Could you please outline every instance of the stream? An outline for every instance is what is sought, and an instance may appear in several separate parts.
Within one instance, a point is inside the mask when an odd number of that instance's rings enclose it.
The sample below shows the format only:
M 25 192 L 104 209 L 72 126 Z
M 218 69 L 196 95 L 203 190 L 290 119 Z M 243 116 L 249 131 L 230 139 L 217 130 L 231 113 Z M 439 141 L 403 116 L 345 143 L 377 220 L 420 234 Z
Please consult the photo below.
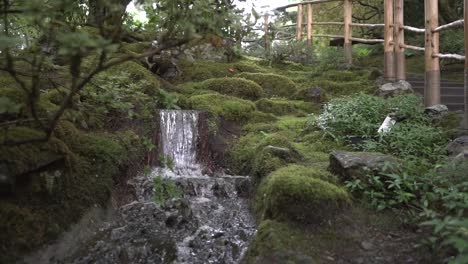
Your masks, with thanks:
M 198 151 L 200 137 L 198 131 L 200 119 L 197 111 L 169 110 L 161 110 L 160 115 L 160 141 L 161 153 L 171 166 L 153 168 L 151 172 L 133 179 L 128 183 L 134 187 L 136 200 L 117 209 L 92 214 L 100 217 L 82 220 L 56 243 L 24 259 L 24 263 L 74 263 L 78 264 L 91 263 L 194 263 L 239 263 L 248 247 L 249 243 L 256 231 L 255 222 L 249 211 L 248 197 L 250 181 L 248 177 L 221 174 L 212 176 L 202 174 L 204 164 L 199 164 Z M 166 183 L 181 192 L 178 197 L 157 202 L 155 197 L 161 189 L 154 181 Z

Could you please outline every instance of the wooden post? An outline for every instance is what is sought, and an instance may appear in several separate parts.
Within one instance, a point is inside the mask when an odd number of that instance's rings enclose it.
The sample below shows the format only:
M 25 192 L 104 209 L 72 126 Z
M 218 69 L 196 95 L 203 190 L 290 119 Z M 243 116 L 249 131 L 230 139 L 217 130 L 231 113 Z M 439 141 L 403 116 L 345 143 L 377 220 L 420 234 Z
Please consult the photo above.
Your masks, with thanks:
M 405 32 L 403 27 L 404 25 L 404 0 L 395 0 L 395 18 L 394 16 L 395 22 L 394 30 L 395 34 L 395 49 L 396 71 L 396 80 L 406 80 L 406 70 L 405 49 L 402 47 L 405 43 Z
M 267 57 L 271 56 L 270 55 L 270 47 L 269 32 L 269 16 L 270 15 L 266 14 L 264 16 L 264 28 L 265 46 L 265 52 Z
M 309 3 L 307 6 L 308 7 L 307 14 L 307 41 L 308 45 L 312 45 L 313 39 L 312 40 L 313 20 L 313 5 Z
M 297 7 L 297 33 L 296 37 L 297 41 L 302 41 L 302 33 L 303 15 L 303 6 L 302 4 L 298 4 Z
M 351 42 L 352 34 L 352 30 L 351 26 L 352 20 L 352 0 L 345 0 L 344 3 L 344 48 L 346 63 L 351 64 L 352 64 L 352 40 Z
M 433 33 L 433 30 L 438 27 L 438 0 L 425 0 L 425 70 L 425 105 L 429 107 L 440 103 L 440 69 L 439 58 L 434 55 L 439 53 L 439 32 Z
M 384 34 L 384 76 L 385 80 L 391 82 L 395 81 L 395 64 L 394 47 L 395 47 L 392 43 L 394 39 L 393 38 L 394 16 L 394 0 L 385 0 L 384 7 L 384 21 L 385 25 Z
M 464 90 L 464 122 L 463 127 L 468 130 L 468 0 L 464 0 L 464 29 L 465 51 L 465 68 L 464 75 L 465 79 Z

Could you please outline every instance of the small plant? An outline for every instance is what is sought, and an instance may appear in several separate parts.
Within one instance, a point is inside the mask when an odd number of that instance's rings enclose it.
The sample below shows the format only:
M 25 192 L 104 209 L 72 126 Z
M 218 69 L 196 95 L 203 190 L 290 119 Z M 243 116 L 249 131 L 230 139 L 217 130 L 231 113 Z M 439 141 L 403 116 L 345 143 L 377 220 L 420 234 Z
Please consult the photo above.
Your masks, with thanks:
M 169 168 L 172 172 L 174 169 L 174 162 L 172 158 L 168 156 L 162 155 L 160 155 L 159 160 L 160 163 L 162 167 Z
M 160 176 L 157 176 L 154 180 L 154 201 L 158 204 L 162 206 L 165 206 L 168 200 L 174 199 L 177 198 L 182 198 L 183 196 L 183 192 L 181 188 L 177 185 L 175 181 L 169 178 L 165 178 Z

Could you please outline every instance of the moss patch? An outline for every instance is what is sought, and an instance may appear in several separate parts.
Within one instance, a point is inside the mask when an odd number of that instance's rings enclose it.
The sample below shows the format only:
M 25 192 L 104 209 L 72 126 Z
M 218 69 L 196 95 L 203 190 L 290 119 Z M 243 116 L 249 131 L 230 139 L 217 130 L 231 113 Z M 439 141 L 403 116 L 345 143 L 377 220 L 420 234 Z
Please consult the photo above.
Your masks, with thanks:
M 215 79 L 210 79 L 203 82 L 199 85 L 199 89 L 210 90 L 215 91 L 226 95 L 238 97 L 243 99 L 252 100 L 257 100 L 263 95 L 263 91 L 262 87 L 251 81 L 240 78 L 217 78 Z
M 222 116 L 228 120 L 243 123 L 247 122 L 251 116 L 251 115 L 256 109 L 254 103 L 249 101 L 230 96 L 223 95 L 215 93 L 206 94 L 193 96 L 188 100 L 192 108 L 196 110 L 205 111 L 211 112 L 217 116 Z
M 295 83 L 286 77 L 279 75 L 274 74 L 252 73 L 242 73 L 237 75 L 237 77 L 243 78 L 254 81 L 261 86 L 269 97 L 275 96 L 282 97 L 288 97 L 292 95 L 296 92 L 297 88 Z
M 304 115 L 307 113 L 317 112 L 318 107 L 311 103 L 306 102 L 302 101 L 293 101 L 281 99 L 268 99 L 264 98 L 256 102 L 257 109 L 263 112 L 267 113 L 271 113 L 277 115 L 287 115 L 289 114 Z
M 310 171 L 308 169 L 295 166 L 289 166 L 278 170 L 267 177 L 258 192 L 256 202 L 256 210 L 262 219 L 278 219 L 291 220 L 306 223 L 313 223 L 317 224 L 332 218 L 345 206 L 349 203 L 349 196 L 345 190 L 335 185 L 321 179 L 327 177 L 326 175 L 319 177 L 320 172 Z

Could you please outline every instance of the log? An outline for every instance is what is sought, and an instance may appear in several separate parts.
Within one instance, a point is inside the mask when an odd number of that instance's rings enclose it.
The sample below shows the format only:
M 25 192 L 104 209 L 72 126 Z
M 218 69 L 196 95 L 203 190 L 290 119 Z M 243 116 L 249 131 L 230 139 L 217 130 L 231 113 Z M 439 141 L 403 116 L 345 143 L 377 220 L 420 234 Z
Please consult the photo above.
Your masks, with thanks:
M 351 0 L 344 0 L 344 51 L 347 65 L 348 64 L 352 64 L 352 29 L 351 25 L 352 21 L 352 4 Z
M 394 0 L 385 0 L 384 5 L 384 21 L 385 25 L 384 34 L 384 76 L 385 80 L 390 82 L 395 81 L 396 75 L 395 71 L 394 54 L 393 34 L 394 16 L 393 8 Z
M 370 28 L 385 27 L 385 24 L 369 24 L 355 23 L 351 23 L 351 26 L 358 27 L 366 27 Z
M 404 0 L 395 0 L 394 7 L 394 14 L 395 24 L 394 28 L 395 40 L 396 45 L 395 46 L 395 52 L 396 74 L 396 80 L 406 80 L 406 69 L 405 50 L 403 46 L 401 45 L 405 43 L 405 32 L 403 27 L 404 25 Z
M 404 44 L 400 44 L 403 48 L 408 49 L 414 50 L 417 51 L 423 51 L 424 53 L 425 49 L 424 47 L 420 47 L 411 45 Z
M 433 57 L 436 57 L 440 59 L 452 59 L 461 60 L 465 60 L 465 56 L 464 55 L 454 54 L 434 54 Z
M 302 41 L 302 29 L 303 21 L 302 23 L 303 15 L 303 8 L 302 4 L 298 4 L 297 7 L 297 21 L 296 26 L 297 24 L 296 31 L 296 40 L 298 41 Z
M 464 129 L 468 130 L 468 60 L 466 59 L 465 58 L 464 71 L 464 120 L 463 125 Z M 468 4 L 468 0 L 464 0 L 464 31 L 465 51 L 465 55 L 468 56 Z
M 426 31 L 426 29 L 416 28 L 417 27 L 405 26 L 407 25 L 403 26 L 404 29 L 412 32 L 419 33 L 425 33 Z
M 433 32 L 438 26 L 438 0 L 426 0 L 425 3 L 425 72 L 425 90 L 424 94 L 425 100 L 425 105 L 428 107 L 435 105 L 440 104 L 441 100 L 440 89 L 440 62 L 439 57 L 433 55 L 439 54 L 439 32 Z
M 307 7 L 307 41 L 308 45 L 312 45 L 313 41 L 312 37 L 313 25 L 313 6 L 312 4 L 308 4 Z
M 445 25 L 440 26 L 434 29 L 433 32 L 441 32 L 441 31 L 453 28 L 462 27 L 464 26 L 464 19 L 461 19 Z

